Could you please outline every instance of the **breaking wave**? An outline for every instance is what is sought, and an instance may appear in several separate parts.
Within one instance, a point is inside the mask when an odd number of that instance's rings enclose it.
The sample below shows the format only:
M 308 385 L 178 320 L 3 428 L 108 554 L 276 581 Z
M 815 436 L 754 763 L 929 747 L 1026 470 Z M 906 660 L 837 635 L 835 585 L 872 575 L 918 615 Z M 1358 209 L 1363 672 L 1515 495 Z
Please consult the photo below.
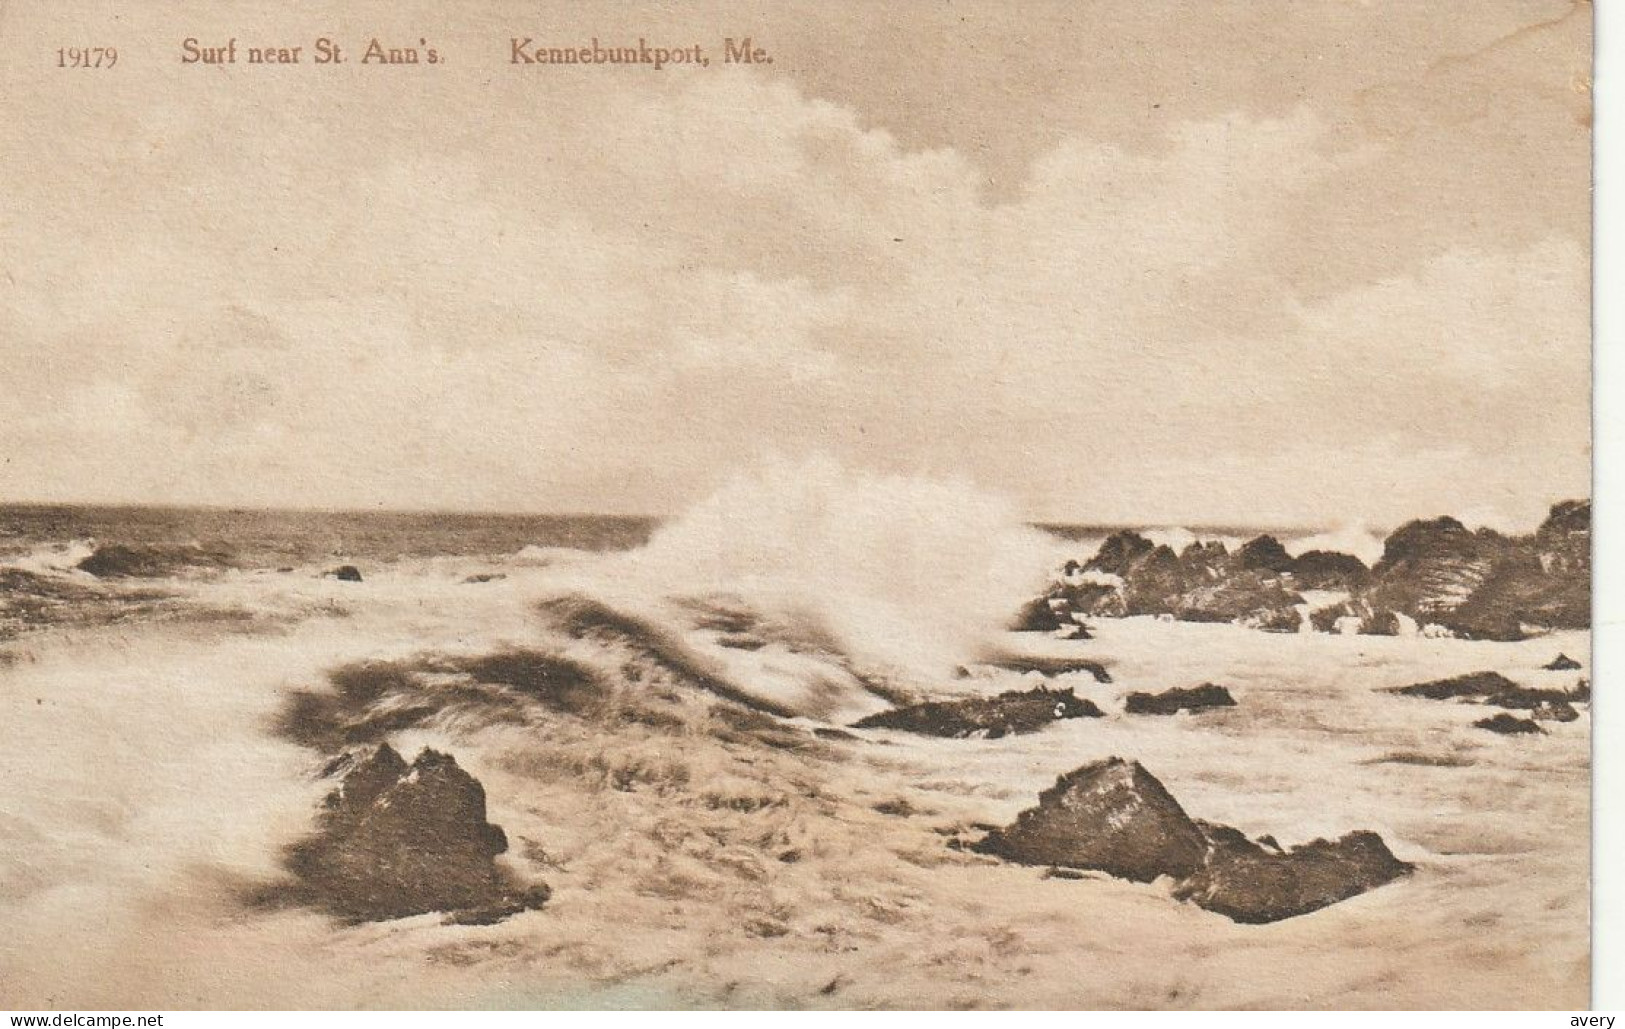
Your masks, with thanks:
M 980 653 L 1045 581 L 1061 550 L 1055 540 L 1026 525 L 1011 502 L 966 484 L 849 471 L 826 460 L 775 464 L 751 476 L 737 478 L 657 532 L 645 547 L 618 558 L 617 569 L 642 589 L 670 597 L 735 597 L 758 613 L 830 639 L 854 662 L 878 671 L 918 678 L 939 678 Z

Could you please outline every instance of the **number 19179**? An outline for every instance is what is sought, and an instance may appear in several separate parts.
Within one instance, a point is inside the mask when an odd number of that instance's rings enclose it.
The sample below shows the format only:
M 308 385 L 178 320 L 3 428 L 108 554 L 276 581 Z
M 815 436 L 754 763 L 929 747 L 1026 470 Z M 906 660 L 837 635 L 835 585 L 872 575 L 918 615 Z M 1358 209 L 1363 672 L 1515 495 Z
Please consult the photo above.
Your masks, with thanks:
M 112 68 L 117 64 L 118 54 L 116 47 L 74 47 L 58 48 L 58 68 Z

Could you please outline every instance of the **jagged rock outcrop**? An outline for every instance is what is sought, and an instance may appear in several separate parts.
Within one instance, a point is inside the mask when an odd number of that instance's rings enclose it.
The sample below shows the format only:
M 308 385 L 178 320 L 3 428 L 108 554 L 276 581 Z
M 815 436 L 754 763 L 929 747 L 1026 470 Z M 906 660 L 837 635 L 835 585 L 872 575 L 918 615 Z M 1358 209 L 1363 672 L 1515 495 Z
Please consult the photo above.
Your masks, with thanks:
M 1587 500 L 1559 503 L 1532 537 L 1509 537 L 1487 529 L 1471 531 L 1455 519 L 1446 517 L 1408 523 L 1387 538 L 1383 558 L 1372 570 L 1368 584 L 1353 601 L 1375 616 L 1399 614 L 1423 624 L 1436 624 L 1462 638 L 1515 641 L 1541 629 L 1583 629 L 1590 625 L 1590 505 Z
M 1191 819 L 1157 779 L 1137 763 L 1114 757 L 1073 770 L 1040 795 L 1038 806 L 1022 812 L 1011 826 L 994 830 L 970 849 L 1026 864 L 1095 870 L 1144 883 L 1165 875 L 1177 880 L 1173 895 L 1239 922 L 1264 923 L 1305 914 L 1380 886 L 1412 872 L 1413 866 L 1396 858 L 1377 834 L 1359 830 L 1334 841 L 1319 840 L 1285 851 L 1270 836 L 1254 841 L 1232 827 Z
M 1352 555 L 1336 551 L 1310 550 L 1295 559 L 1290 569 L 1295 588 L 1311 590 L 1352 590 L 1361 585 L 1370 571 L 1362 560 Z
M 1543 666 L 1544 670 L 1554 671 L 1577 670 L 1582 667 L 1580 663 L 1570 658 L 1565 653 L 1560 653 L 1551 662 Z
M 1270 535 L 1261 535 L 1243 545 L 1237 552 L 1237 562 L 1242 569 L 1246 570 L 1267 572 L 1276 575 L 1281 575 L 1292 571 L 1295 565 L 1295 560 L 1275 537 Z
M 1053 689 L 1040 687 L 1026 691 L 1008 691 L 993 697 L 978 697 L 910 705 L 866 717 L 853 724 L 853 728 L 887 728 L 940 737 L 962 738 L 980 734 L 989 739 L 1035 732 L 1058 720 L 1086 717 L 1103 717 L 1104 713 L 1091 700 L 1076 698 L 1073 688 Z
M 1179 554 L 1133 533 L 1119 533 L 1107 539 L 1084 570 L 1117 577 L 1112 584 L 1092 582 L 1055 588 L 1048 596 L 1064 599 L 1064 608 L 1083 616 L 1115 617 L 1137 615 L 1169 615 L 1182 621 L 1235 622 L 1273 631 L 1297 631 L 1301 618 L 1296 608 L 1303 601 L 1270 566 L 1280 564 L 1277 552 L 1284 554 L 1278 542 L 1265 536 L 1253 542 L 1252 559 L 1257 567 L 1246 566 L 1240 555 L 1230 555 L 1222 542 L 1195 542 Z
M 1156 548 L 1149 540 L 1133 531 L 1119 531 L 1103 541 L 1095 556 L 1084 565 L 1084 569 L 1122 577 L 1136 564 Z
M 1179 555 L 1187 576 L 1192 579 L 1215 581 L 1223 578 L 1231 572 L 1232 558 L 1223 542 L 1219 541 L 1193 541 Z
M 1190 621 L 1232 622 L 1272 631 L 1298 631 L 1302 625 L 1300 590 L 1348 591 L 1348 599 L 1309 613 L 1309 625 L 1318 631 L 1390 635 L 1418 632 L 1487 640 L 1517 640 L 1542 630 L 1590 627 L 1590 505 L 1587 500 L 1558 503 L 1534 535 L 1515 537 L 1486 529 L 1472 530 L 1449 516 L 1409 522 L 1387 537 L 1382 558 L 1370 569 L 1354 555 L 1316 549 L 1294 559 L 1275 536 L 1257 536 L 1232 554 L 1218 541 L 1194 542 L 1178 553 L 1130 530 L 1112 534 L 1084 566 L 1069 565 L 1067 576 L 1021 614 L 1018 627 L 1055 631 L 1087 617 L 1155 615 Z
M 1558 503 L 1551 508 L 1547 518 L 1537 530 L 1534 542 L 1536 552 L 1544 570 L 1553 574 L 1583 575 L 1588 581 L 1591 573 L 1591 541 L 1592 521 L 1590 500 L 1573 500 Z
M 1158 611 L 1146 613 L 1169 613 L 1179 620 L 1202 622 L 1231 622 L 1266 631 L 1279 632 L 1298 632 L 1302 619 L 1297 606 L 1303 603 L 1302 596 L 1287 588 L 1281 581 L 1255 571 L 1236 573 L 1213 585 L 1194 586 L 1175 599 L 1166 612 Z
M 427 748 L 409 765 L 386 743 L 361 758 L 341 757 L 329 773 L 343 772 L 342 782 L 327 798 L 314 836 L 292 847 L 286 864 L 298 879 L 287 897 L 356 921 L 392 919 L 431 912 L 446 912 L 456 921 L 486 923 L 544 904 L 551 893 L 545 884 L 520 885 L 493 860 L 508 849 L 503 829 L 487 821 L 484 788 L 449 755 Z
M 1174 715 L 1181 711 L 1193 712 L 1212 708 L 1236 706 L 1234 699 L 1225 687 L 1209 683 L 1205 683 L 1199 686 L 1190 688 L 1172 688 L 1159 694 L 1132 691 L 1125 699 L 1124 711 L 1129 714 Z
M 1233 836 L 1225 838 L 1222 854 L 1176 888 L 1175 896 L 1241 923 L 1267 923 L 1306 914 L 1368 891 L 1412 872 L 1413 866 L 1395 857 L 1378 834 L 1365 830 L 1353 832 L 1333 841 L 1319 839 L 1287 851 L 1272 851 L 1232 830 Z
M 1208 850 L 1207 839 L 1163 785 L 1138 763 L 1114 757 L 1073 770 L 1040 794 L 1038 806 L 1022 812 L 1011 826 L 993 831 L 973 849 L 1021 863 L 1095 869 L 1121 878 L 1148 882 L 1165 875 L 1183 880 L 1201 868 Z

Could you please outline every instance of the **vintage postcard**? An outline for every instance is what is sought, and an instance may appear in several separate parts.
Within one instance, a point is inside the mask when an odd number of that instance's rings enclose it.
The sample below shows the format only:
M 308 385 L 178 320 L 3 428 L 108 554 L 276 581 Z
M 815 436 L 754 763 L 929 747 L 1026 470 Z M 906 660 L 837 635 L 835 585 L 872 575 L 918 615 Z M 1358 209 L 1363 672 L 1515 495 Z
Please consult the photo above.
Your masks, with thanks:
M 1585 1008 L 1591 995 L 1591 5 L 1567 0 L 1061 0 L 213 3 L 13 0 L 0 4 L 0 999 L 7 1010 L 682 1008 L 843 1009 Z

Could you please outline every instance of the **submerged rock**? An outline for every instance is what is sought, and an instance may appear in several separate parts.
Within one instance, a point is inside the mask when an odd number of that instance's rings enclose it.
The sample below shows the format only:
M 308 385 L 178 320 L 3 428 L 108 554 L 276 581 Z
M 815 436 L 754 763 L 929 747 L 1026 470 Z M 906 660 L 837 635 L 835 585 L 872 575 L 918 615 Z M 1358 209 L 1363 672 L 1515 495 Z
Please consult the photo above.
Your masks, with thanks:
M 436 911 L 452 913 L 455 921 L 483 923 L 544 904 L 551 893 L 545 884 L 519 885 L 493 860 L 508 849 L 503 829 L 487 821 L 484 788 L 449 755 L 426 748 L 410 766 L 386 743 L 359 760 L 342 758 L 336 763 L 345 767 L 341 785 L 327 797 L 316 835 L 292 848 L 287 864 L 298 878 L 293 898 L 357 921 L 392 919 Z
M 1033 656 L 1001 655 L 984 662 L 992 667 L 1020 674 L 1035 672 L 1047 678 L 1053 678 L 1067 674 L 1086 673 L 1100 683 L 1110 683 L 1112 679 L 1106 667 L 1098 661 L 1085 659 Z
M 1135 692 L 1126 695 L 1124 711 L 1129 714 L 1173 715 L 1182 710 L 1192 712 L 1211 708 L 1236 706 L 1234 699 L 1225 687 L 1209 683 L 1191 688 L 1173 688 L 1158 694 Z
M 1175 890 L 1175 896 L 1241 923 L 1267 923 L 1306 914 L 1381 886 L 1413 871 L 1413 866 L 1396 858 L 1377 833 L 1357 830 L 1334 841 L 1318 840 L 1285 851 L 1271 850 L 1247 840 L 1240 833 L 1230 829 L 1221 846 L 1216 844 L 1214 858 Z
M 1052 690 L 1040 687 L 1029 691 L 1008 691 L 991 698 L 979 697 L 912 705 L 869 716 L 853 724 L 854 728 L 888 728 L 941 737 L 962 738 L 980 733 L 993 740 L 1007 735 L 1036 732 L 1056 720 L 1084 717 L 1103 717 L 1104 713 L 1092 701 L 1076 698 L 1072 688 Z
M 1203 864 L 1208 848 L 1207 838 L 1160 782 L 1138 763 L 1114 757 L 1082 767 L 1060 777 L 1054 785 L 1040 794 L 1038 806 L 1022 812 L 1011 826 L 992 831 L 972 849 L 1025 864 L 1091 869 L 1145 883 L 1164 875 L 1182 879 L 1195 873 Z
M 1022 812 L 1011 826 L 994 829 L 969 849 L 1024 864 L 1096 870 L 1144 883 L 1165 875 L 1177 880 L 1173 895 L 1242 923 L 1264 923 L 1305 914 L 1380 886 L 1411 872 L 1414 867 L 1396 858 L 1377 834 L 1359 830 L 1334 841 L 1318 840 L 1286 851 L 1269 835 L 1252 841 L 1233 827 L 1191 819 L 1157 779 L 1137 763 L 1113 757 L 1080 768 L 1059 778 L 1054 786 L 1040 794 L 1038 806 Z
M 1491 717 L 1473 722 L 1474 727 L 1502 734 L 1542 734 L 1546 732 L 1532 719 L 1522 718 L 1504 712 Z
M 1403 695 L 1443 700 L 1464 700 L 1512 710 L 1529 710 L 1535 720 L 1569 722 L 1578 719 L 1578 713 L 1572 706 L 1573 701 L 1585 699 L 1567 691 L 1527 688 L 1495 672 L 1479 672 L 1394 689 L 1390 691 Z
M 1440 700 L 1449 699 L 1484 699 L 1512 690 L 1520 689 L 1519 685 L 1501 674 L 1493 671 L 1482 671 L 1449 678 L 1393 688 L 1388 691 L 1402 695 Z
M 170 576 L 191 569 L 218 570 L 229 568 L 232 563 L 229 554 L 192 545 L 134 545 L 109 544 L 96 547 L 92 554 L 77 564 L 76 568 L 99 578 L 153 578 Z
M 1561 653 L 1549 663 L 1542 666 L 1544 670 L 1556 671 L 1567 670 L 1577 670 L 1582 667 L 1580 663 L 1570 658 L 1565 653 Z

